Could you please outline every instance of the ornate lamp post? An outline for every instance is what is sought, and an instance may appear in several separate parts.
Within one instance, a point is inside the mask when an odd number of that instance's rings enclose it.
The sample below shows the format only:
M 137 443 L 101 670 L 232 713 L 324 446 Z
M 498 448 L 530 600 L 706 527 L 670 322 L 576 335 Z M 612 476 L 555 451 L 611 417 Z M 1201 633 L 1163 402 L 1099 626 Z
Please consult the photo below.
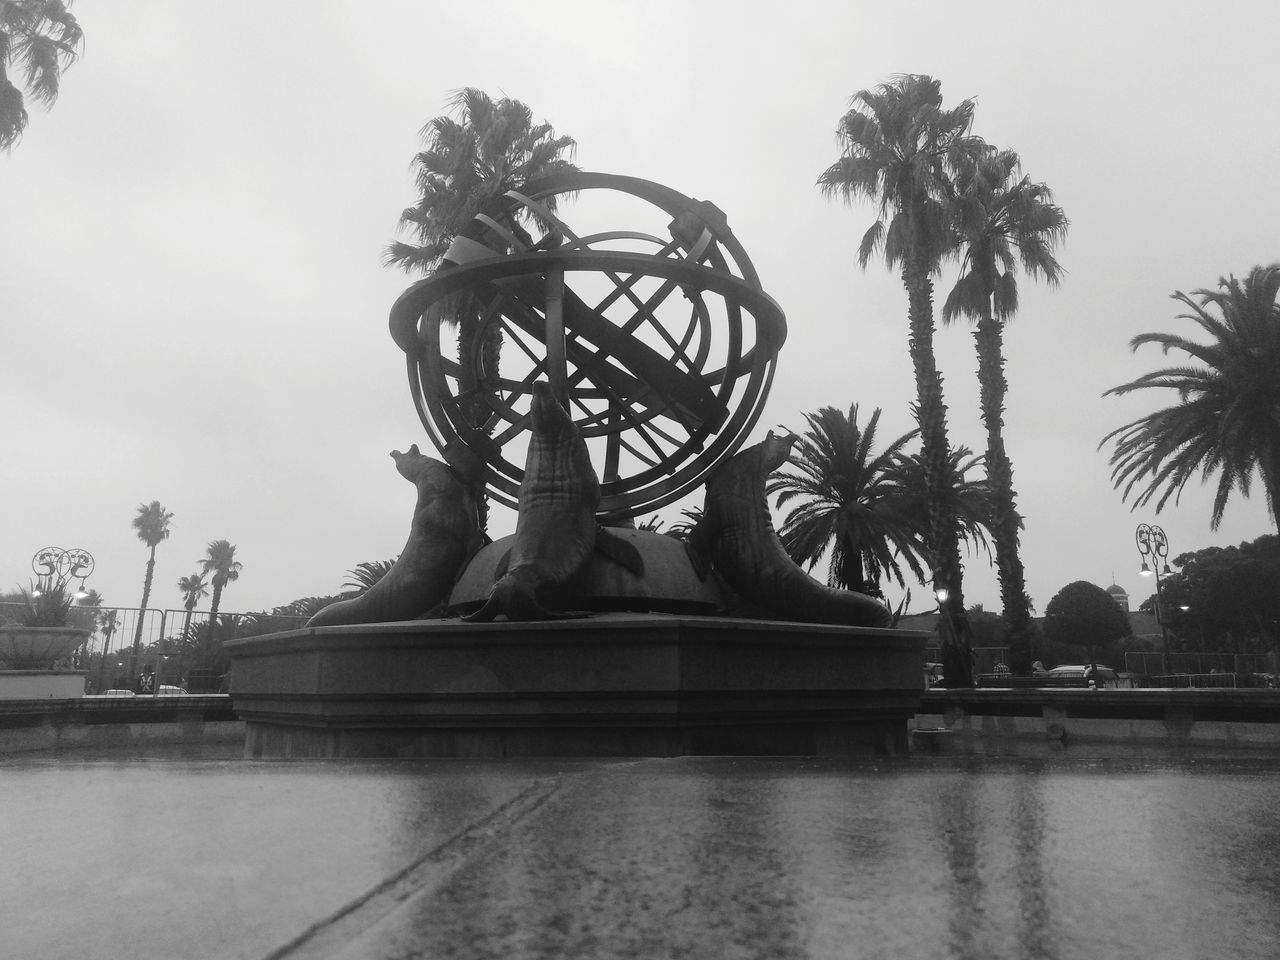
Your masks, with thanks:
M 87 551 L 81 548 L 64 549 L 52 546 L 42 548 L 33 555 L 31 566 L 37 577 L 36 587 L 32 592 L 32 596 L 38 596 L 46 590 L 64 587 L 77 578 L 81 579 L 80 586 L 74 594 L 75 599 L 82 599 L 88 595 L 84 585 L 87 578 L 93 571 L 95 564 L 93 556 Z
M 1163 662 L 1169 651 L 1169 638 L 1163 610 L 1163 600 L 1161 590 L 1161 576 L 1173 574 L 1166 560 L 1169 552 L 1167 535 L 1161 527 L 1144 523 L 1138 525 L 1135 534 L 1135 539 L 1142 561 L 1139 575 L 1150 576 L 1154 573 L 1156 580 L 1156 615 L 1161 628 L 1163 645 L 1162 668 L 1167 670 L 1167 664 Z M 1147 557 L 1151 558 L 1150 567 L 1147 562 Z

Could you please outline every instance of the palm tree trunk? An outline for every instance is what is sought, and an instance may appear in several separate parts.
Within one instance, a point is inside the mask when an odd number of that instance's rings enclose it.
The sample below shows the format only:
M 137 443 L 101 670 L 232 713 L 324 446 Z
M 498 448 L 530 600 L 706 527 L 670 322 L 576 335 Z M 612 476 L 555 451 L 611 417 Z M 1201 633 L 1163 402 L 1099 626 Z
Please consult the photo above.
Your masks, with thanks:
M 184 623 L 181 638 L 185 641 L 188 635 L 189 630 L 194 608 L 194 604 L 188 604 L 185 609 Z
M 987 434 L 986 467 L 993 507 L 991 531 L 995 541 L 996 559 L 1004 618 L 1009 626 L 1010 666 L 1016 675 L 1030 675 L 1032 660 L 1030 646 L 1031 619 L 1026 594 L 1024 570 L 1019 553 L 1019 533 L 1020 517 L 1016 509 L 1015 494 L 1012 484 L 1012 466 L 1003 442 L 1003 414 L 1007 383 L 1003 371 L 1002 325 L 988 313 L 979 321 L 974 336 L 978 352 L 981 414 Z
M 927 503 L 931 561 L 935 593 L 946 590 L 946 600 L 940 603 L 939 633 L 945 685 L 949 687 L 970 687 L 973 683 L 970 634 L 964 603 L 957 520 L 944 509 L 949 448 L 942 380 L 937 368 L 933 348 L 933 289 L 927 266 L 919 254 L 912 252 L 905 258 L 902 277 L 909 301 L 909 348 L 917 385 L 917 419 L 921 432 L 922 458 L 929 494 Z
M 212 649 L 217 621 L 217 617 L 224 584 L 216 579 L 213 582 L 213 591 L 211 601 L 211 610 L 206 633 L 206 645 L 208 649 Z
M 830 585 L 845 589 L 871 595 L 865 570 L 864 553 L 857 542 L 846 536 L 841 550 L 832 557 L 831 570 L 835 582 Z
M 149 595 L 152 587 L 155 561 L 155 545 L 152 545 L 144 579 L 144 590 L 138 614 L 134 637 L 129 660 L 128 670 L 126 676 L 132 681 L 140 649 L 144 623 L 145 611 L 149 601 Z

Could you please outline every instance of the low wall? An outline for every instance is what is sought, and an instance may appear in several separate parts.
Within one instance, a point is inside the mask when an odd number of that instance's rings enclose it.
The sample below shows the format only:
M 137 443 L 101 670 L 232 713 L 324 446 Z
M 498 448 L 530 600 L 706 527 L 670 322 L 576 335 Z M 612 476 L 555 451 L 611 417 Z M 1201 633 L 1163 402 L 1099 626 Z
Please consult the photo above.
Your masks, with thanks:
M 10 699 L 32 700 L 69 699 L 83 696 L 87 671 L 59 670 L 51 669 L 21 670 L 0 669 L 0 702 Z
M 919 712 L 910 724 L 913 749 L 918 752 L 993 754 L 1082 751 L 1103 755 L 1196 751 L 1227 752 L 1254 751 L 1280 755 L 1280 689 L 1224 689 L 1052 690 L 977 689 L 973 690 L 931 690 L 924 693 Z
M 161 697 L 79 698 L 34 700 L 0 700 L 0 755 L 82 748 L 134 748 L 140 745 L 185 745 L 206 747 L 214 743 L 242 743 L 245 725 L 237 718 L 228 694 Z
M 675 615 L 614 613 L 563 621 L 471 623 L 454 620 L 318 627 L 226 642 L 232 662 L 231 685 L 237 712 L 247 723 L 246 755 L 254 758 L 767 755 L 880 755 L 907 751 L 907 722 L 919 704 L 921 652 L 926 635 L 920 632 Z

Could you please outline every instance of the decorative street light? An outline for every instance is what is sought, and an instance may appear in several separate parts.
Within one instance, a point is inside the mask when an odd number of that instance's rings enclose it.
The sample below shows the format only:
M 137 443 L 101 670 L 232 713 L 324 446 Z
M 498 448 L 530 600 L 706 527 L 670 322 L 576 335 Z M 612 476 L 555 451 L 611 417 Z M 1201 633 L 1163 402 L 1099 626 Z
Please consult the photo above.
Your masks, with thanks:
M 1167 669 L 1167 665 L 1163 661 L 1169 651 L 1169 637 L 1164 615 L 1161 587 L 1161 576 L 1173 574 L 1166 560 L 1169 552 L 1167 535 L 1161 527 L 1143 523 L 1138 525 L 1135 534 L 1135 539 L 1142 561 L 1139 574 L 1145 576 L 1156 575 L 1156 616 L 1161 628 L 1163 643 L 1162 669 Z M 1151 566 L 1147 562 L 1147 557 L 1151 557 Z
M 80 578 L 80 585 L 74 594 L 75 599 L 82 599 L 88 595 L 84 582 L 93 571 L 95 564 L 93 556 L 87 551 L 81 548 L 64 549 L 52 546 L 41 548 L 33 556 L 31 565 L 38 578 L 36 586 L 31 592 L 31 596 L 38 596 L 46 590 L 66 587 L 73 579 Z

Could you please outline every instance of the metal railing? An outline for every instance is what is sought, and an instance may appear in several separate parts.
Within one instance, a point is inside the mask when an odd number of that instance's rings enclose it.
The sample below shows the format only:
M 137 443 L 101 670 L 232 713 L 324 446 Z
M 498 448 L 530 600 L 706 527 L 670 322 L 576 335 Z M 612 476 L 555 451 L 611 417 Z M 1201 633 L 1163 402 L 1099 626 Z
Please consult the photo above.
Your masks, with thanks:
M 1181 675 L 1204 676 L 1247 674 L 1265 674 L 1271 672 L 1270 658 L 1265 655 L 1200 652 L 1176 653 L 1153 653 L 1131 652 L 1125 654 L 1125 666 L 1127 672 L 1163 677 Z
M 160 696 L 162 686 L 178 686 L 183 677 L 173 673 L 171 644 L 197 642 L 208 635 L 210 611 L 109 606 L 88 607 L 72 606 L 69 622 L 93 631 L 87 643 L 72 655 L 72 666 L 88 671 L 87 686 L 98 692 L 110 689 L 134 689 L 150 667 L 153 679 L 148 694 Z M 305 624 L 307 617 L 266 613 L 220 612 L 214 638 L 219 643 L 239 636 L 290 629 Z M 25 607 L 22 603 L 0 602 L 0 623 L 15 622 Z M 130 665 L 136 638 L 138 646 L 137 662 Z
M 972 651 L 975 675 L 995 673 L 998 664 L 1008 664 L 1009 660 L 1008 652 L 1009 647 L 972 647 Z M 941 662 L 941 651 L 938 645 L 929 645 L 924 648 L 924 659 L 925 663 L 934 662 Z

